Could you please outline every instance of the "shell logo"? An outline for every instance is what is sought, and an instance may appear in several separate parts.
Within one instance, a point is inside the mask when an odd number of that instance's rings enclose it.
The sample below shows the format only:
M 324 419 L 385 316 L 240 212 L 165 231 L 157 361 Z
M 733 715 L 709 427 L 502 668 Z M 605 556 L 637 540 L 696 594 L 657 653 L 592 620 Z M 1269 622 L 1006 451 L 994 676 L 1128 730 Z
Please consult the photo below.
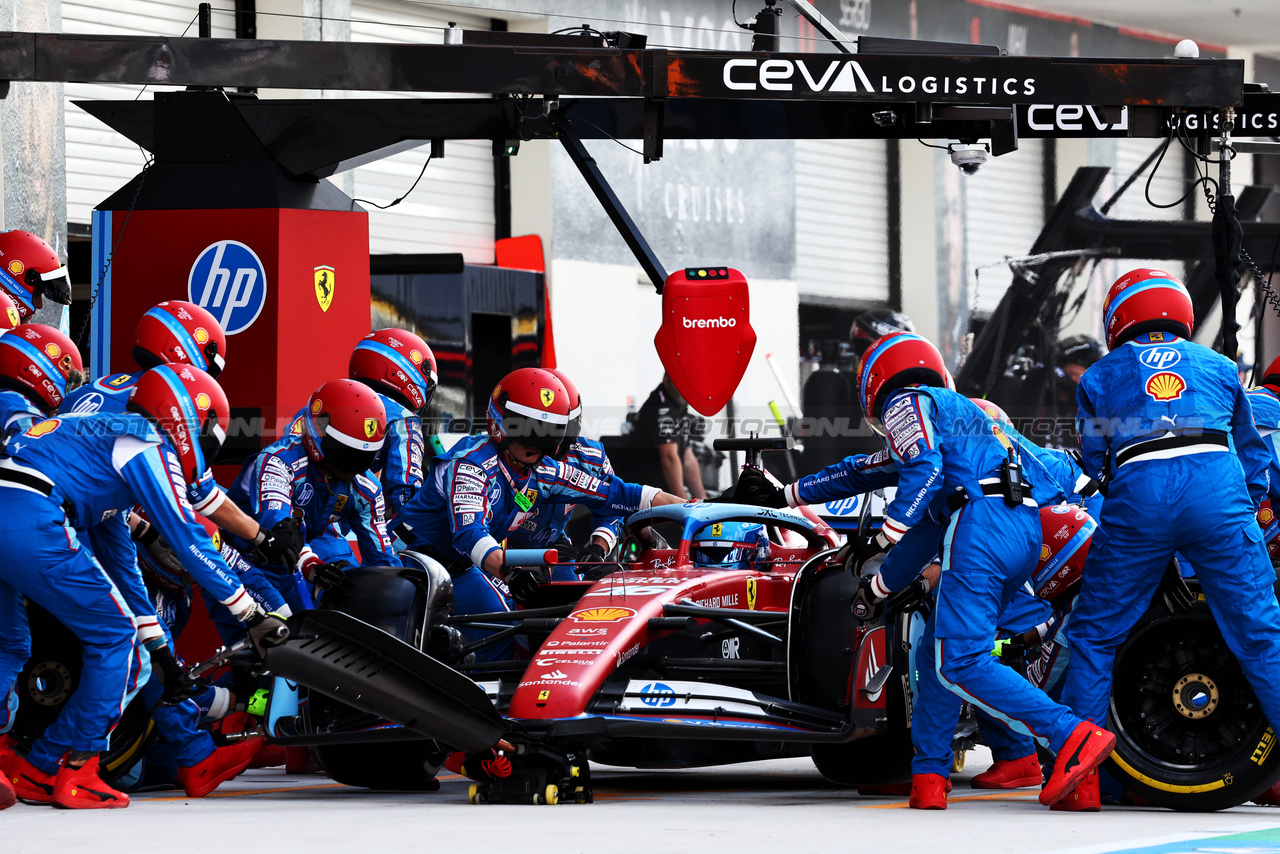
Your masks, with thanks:
M 492 393 L 492 398 L 496 400 L 501 395 L 502 387 L 500 383 L 495 386 L 495 387 Z
M 197 327 L 193 333 L 193 337 L 198 344 L 203 345 L 207 343 L 209 339 L 209 332 L 203 327 Z
M 22 261 L 17 259 L 15 259 L 9 262 L 8 267 L 9 271 L 15 276 L 20 275 L 24 272 L 25 267 Z
M 45 353 L 51 358 L 56 360 L 60 356 L 62 351 L 56 343 L 51 342 L 46 344 L 44 348 Z
M 202 391 L 195 396 L 195 405 L 201 410 L 208 410 L 211 404 L 211 400 L 207 394 Z
M 1043 562 L 1048 560 L 1052 556 L 1052 552 L 1048 545 L 1042 544 L 1040 556 L 1040 561 Z
M 1264 507 L 1259 510 L 1257 517 L 1259 523 L 1265 526 L 1271 523 L 1275 517 L 1273 512 L 1268 507 Z
M 26 435 L 33 438 L 37 438 L 53 432 L 60 426 L 60 419 L 50 419 L 35 424 L 26 431 Z
M 602 607 L 582 610 L 571 614 L 570 618 L 576 621 L 601 623 L 606 622 L 617 622 L 632 616 L 636 613 L 633 609 L 618 607 Z
M 1166 371 L 1154 374 L 1148 381 L 1145 388 L 1147 394 L 1156 400 L 1161 402 L 1179 399 L 1187 387 L 1184 379 L 1178 373 Z
M 420 365 L 423 361 L 424 358 L 422 353 L 416 349 L 410 351 L 410 358 L 415 365 Z
M 311 406 L 311 411 L 313 415 L 319 415 L 323 409 L 323 403 L 321 399 L 316 399 Z

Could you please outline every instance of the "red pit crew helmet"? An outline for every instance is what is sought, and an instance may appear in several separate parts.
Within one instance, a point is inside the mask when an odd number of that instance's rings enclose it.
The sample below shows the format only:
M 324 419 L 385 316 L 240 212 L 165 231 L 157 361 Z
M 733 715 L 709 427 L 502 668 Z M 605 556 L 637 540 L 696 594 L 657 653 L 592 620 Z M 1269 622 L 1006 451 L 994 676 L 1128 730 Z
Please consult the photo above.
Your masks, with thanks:
M 72 340 L 55 328 L 41 324 L 25 324 L 0 336 L 0 386 L 17 389 L 48 414 L 55 412 L 67 394 L 83 382 L 83 364 L 78 349 Z
M 229 404 L 224 391 L 213 377 L 195 366 L 184 365 L 161 365 L 146 371 L 140 375 L 130 395 L 128 409 L 142 414 L 155 424 L 158 430 L 169 439 L 178 456 L 184 477 L 189 484 L 198 481 L 214 461 L 225 440 L 229 424 Z
M 370 468 L 384 443 L 387 424 L 385 409 L 376 392 L 362 383 L 346 379 L 339 379 L 324 383 L 311 395 L 303 420 L 303 444 L 310 458 L 340 480 L 349 480 Z
M 1278 397 L 1280 397 L 1280 356 L 1278 356 L 1269 364 L 1261 381 L 1261 385 L 1269 390 Z
M 403 329 L 388 328 L 372 332 L 358 343 L 349 360 L 349 377 L 395 400 L 424 418 L 438 383 L 435 356 L 422 337 Z
M 569 421 L 565 436 L 556 455 L 557 459 L 563 460 L 568 454 L 574 443 L 581 434 L 582 420 L 582 402 L 580 393 L 574 383 L 564 372 L 557 369 L 546 369 L 561 381 L 567 392 L 570 403 Z
M 548 370 L 537 368 L 520 368 L 506 375 L 492 392 L 487 409 L 487 427 L 490 438 L 499 448 L 504 449 L 514 442 L 554 456 L 565 439 L 573 405 L 568 391 L 560 380 Z
M 16 302 L 0 289 L 0 334 L 18 327 L 21 322 L 22 316 L 18 309 Z
M 1042 544 L 1039 561 L 1032 577 L 1032 585 L 1037 595 L 1057 608 L 1078 591 L 1092 536 L 1098 524 L 1087 512 L 1075 505 L 1061 504 L 1041 508 Z
M 940 353 L 929 341 L 913 333 L 899 332 L 881 337 L 865 351 L 858 374 L 859 400 L 870 424 L 875 430 L 885 402 L 891 393 L 910 385 L 920 385 L 943 388 L 954 388 L 954 384 Z
M 56 253 L 43 239 L 26 231 L 13 230 L 0 233 L 0 288 L 13 299 L 22 318 L 26 319 L 43 306 L 43 297 L 47 296 L 58 304 L 71 305 L 71 291 L 68 272 Z
M 167 300 L 146 311 L 136 327 L 132 356 L 139 366 L 146 369 L 162 364 L 190 364 L 217 378 L 225 367 L 226 337 L 220 325 L 210 312 L 194 303 L 176 300 Z
M 1138 335 L 1155 331 L 1166 332 L 1188 339 L 1194 330 L 1194 310 L 1188 291 L 1181 281 L 1163 270 L 1142 268 L 1126 273 L 1111 286 L 1104 302 L 1104 325 L 1109 349 L 1113 349 Z

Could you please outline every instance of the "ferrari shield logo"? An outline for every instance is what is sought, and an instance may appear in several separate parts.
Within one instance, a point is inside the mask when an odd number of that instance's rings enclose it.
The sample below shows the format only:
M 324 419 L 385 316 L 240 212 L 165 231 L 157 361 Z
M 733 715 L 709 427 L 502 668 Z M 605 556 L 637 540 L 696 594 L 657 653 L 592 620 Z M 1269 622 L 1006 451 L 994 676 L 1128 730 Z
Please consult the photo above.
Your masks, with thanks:
M 555 399 L 555 392 L 549 389 L 543 388 L 540 393 L 540 398 L 544 407 L 549 407 Z
M 366 435 L 366 438 L 372 439 L 377 432 L 378 422 L 376 418 L 366 418 L 364 421 L 364 431 Z
M 757 579 L 753 577 L 749 577 L 746 581 L 746 585 L 747 605 L 749 610 L 755 610 L 757 598 Z
M 329 266 L 319 266 L 314 269 L 314 282 L 315 292 L 319 305 L 323 311 L 327 312 L 332 303 L 336 280 L 334 268 Z

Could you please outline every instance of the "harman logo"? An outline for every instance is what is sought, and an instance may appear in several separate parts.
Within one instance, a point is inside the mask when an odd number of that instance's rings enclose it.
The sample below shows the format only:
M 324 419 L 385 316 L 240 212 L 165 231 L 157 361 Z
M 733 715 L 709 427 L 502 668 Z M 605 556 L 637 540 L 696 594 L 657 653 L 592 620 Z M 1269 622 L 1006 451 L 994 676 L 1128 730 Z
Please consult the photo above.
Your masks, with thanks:
M 189 273 L 188 286 L 189 299 L 212 313 L 228 336 L 245 331 L 256 321 L 266 303 L 267 283 L 264 265 L 254 251 L 244 243 L 232 240 L 221 240 L 207 247 L 198 255 Z
M 735 318 L 727 318 L 720 316 L 721 317 L 699 319 L 683 318 L 683 324 L 684 328 L 727 328 L 734 327 L 738 324 Z

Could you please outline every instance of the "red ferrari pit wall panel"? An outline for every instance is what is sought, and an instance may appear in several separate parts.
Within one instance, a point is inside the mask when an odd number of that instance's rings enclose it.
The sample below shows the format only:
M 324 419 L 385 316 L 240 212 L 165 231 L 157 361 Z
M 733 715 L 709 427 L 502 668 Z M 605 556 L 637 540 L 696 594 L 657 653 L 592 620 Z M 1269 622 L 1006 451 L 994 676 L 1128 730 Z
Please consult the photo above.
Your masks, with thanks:
M 136 369 L 130 354 L 136 322 L 147 309 L 164 299 L 185 299 L 202 305 L 219 319 L 228 335 L 227 366 L 220 379 L 236 415 L 228 444 L 243 455 L 273 441 L 310 394 L 322 381 L 345 376 L 350 349 L 370 330 L 370 291 L 367 214 L 362 212 L 277 209 L 134 211 L 125 229 L 125 212 L 97 211 L 94 216 L 94 274 L 100 275 L 112 244 L 117 245 L 93 311 L 94 331 L 90 352 L 93 376 Z

